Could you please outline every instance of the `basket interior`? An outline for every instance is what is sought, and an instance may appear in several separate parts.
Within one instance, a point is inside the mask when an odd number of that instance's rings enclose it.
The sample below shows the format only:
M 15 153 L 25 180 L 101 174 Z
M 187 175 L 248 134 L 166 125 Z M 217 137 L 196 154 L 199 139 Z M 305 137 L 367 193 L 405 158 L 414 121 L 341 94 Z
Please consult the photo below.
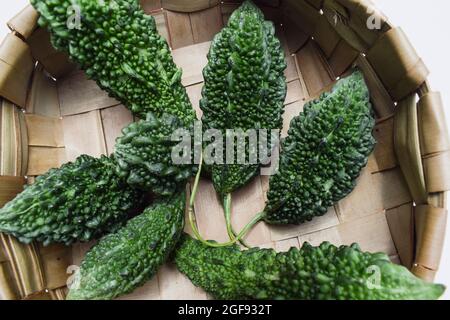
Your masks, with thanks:
M 353 66 L 357 65 L 364 73 L 371 92 L 377 122 L 374 135 L 378 143 L 359 179 L 356 189 L 347 197 L 328 210 L 327 214 L 299 226 L 273 227 L 262 223 L 252 230 L 245 241 L 253 246 L 270 247 L 282 252 L 293 246 L 298 247 L 306 240 L 316 246 L 326 240 L 336 245 L 358 243 L 366 251 L 387 253 L 393 261 L 411 268 L 414 260 L 414 201 L 395 154 L 394 141 L 394 112 L 396 103 L 384 86 L 364 54 L 360 53 L 339 36 L 319 10 L 310 4 L 309 9 L 320 15 L 313 31 L 305 21 L 299 21 L 292 12 L 275 1 L 275 6 L 261 5 L 266 17 L 275 23 L 278 36 L 286 53 L 288 92 L 285 104 L 284 125 L 281 135 L 286 136 L 290 120 L 301 112 L 304 104 L 329 88 Z M 115 141 L 123 127 L 135 120 L 131 113 L 117 101 L 109 97 L 62 54 L 51 51 L 48 34 L 45 30 L 36 29 L 28 40 L 34 57 L 38 60 L 29 86 L 24 115 L 15 115 L 26 127 L 26 175 L 29 183 L 49 169 L 73 160 L 81 154 L 96 156 L 113 153 Z M 213 36 L 223 27 L 231 13 L 239 4 L 228 1 L 221 3 L 210 1 L 210 6 L 193 12 L 185 12 L 162 9 L 159 1 L 141 1 L 146 12 L 155 16 L 159 32 L 169 41 L 176 64 L 183 69 L 183 83 L 200 119 L 201 113 L 199 107 L 202 85 L 202 70 L 207 62 L 206 56 Z M 154 279 L 124 299 L 209 299 L 208 294 L 195 287 L 169 263 L 162 268 Z M 195 208 L 200 231 L 206 238 L 221 241 L 228 241 L 221 203 L 210 181 L 201 180 Z M 264 209 L 269 178 L 263 176 L 253 179 L 249 185 L 233 194 L 233 225 L 239 230 L 258 212 Z M 47 253 L 51 262 L 48 268 L 58 270 L 58 278 L 53 285 L 46 284 L 45 289 L 64 287 L 64 265 L 79 265 L 92 243 L 75 245 L 68 249 L 61 246 L 52 246 L 38 249 L 41 254 Z M 35 296 L 41 298 L 49 296 L 46 292 Z

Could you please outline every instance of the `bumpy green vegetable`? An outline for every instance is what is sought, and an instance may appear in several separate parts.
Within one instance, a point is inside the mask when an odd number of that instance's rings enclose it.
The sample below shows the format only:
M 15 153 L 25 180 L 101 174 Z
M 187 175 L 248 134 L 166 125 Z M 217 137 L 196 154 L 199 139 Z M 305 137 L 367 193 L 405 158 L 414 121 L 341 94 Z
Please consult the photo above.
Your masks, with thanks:
M 185 185 L 187 181 L 196 171 L 196 167 L 192 165 L 193 157 L 193 147 L 189 150 L 180 150 L 187 158 L 178 160 L 187 160 L 185 164 L 181 163 L 174 163 L 177 159 L 172 159 L 172 153 L 177 150 L 173 148 L 180 142 L 181 136 L 173 137 L 171 136 L 180 129 L 191 138 L 192 133 L 192 129 L 183 128 L 183 123 L 172 115 L 166 114 L 159 118 L 150 112 L 146 119 L 130 125 L 123 130 L 123 136 L 117 139 L 115 155 L 118 164 L 117 169 L 118 174 L 126 179 L 128 184 L 145 190 L 149 190 L 160 195 L 168 195 L 172 194 L 178 190 L 180 186 Z
M 175 259 L 178 269 L 190 278 L 195 285 L 201 287 L 218 299 L 326 299 L 365 300 L 436 299 L 440 297 L 446 288 L 442 285 L 427 283 L 415 277 L 404 267 L 391 263 L 387 255 L 380 253 L 375 254 L 362 252 L 357 245 L 336 247 L 326 242 L 317 247 L 305 243 L 301 249 L 291 248 L 288 252 L 278 253 L 271 249 L 252 249 L 242 252 L 237 246 L 220 248 L 214 248 L 206 246 L 186 235 L 176 253 Z
M 166 261 L 179 239 L 184 226 L 185 192 L 175 195 L 172 199 L 159 202 L 146 209 L 141 215 L 129 221 L 126 226 L 116 232 L 105 237 L 87 253 L 85 258 L 76 274 L 67 299 L 72 300 L 102 300 L 111 299 L 131 292 L 153 277 L 161 265 Z
M 228 25 L 214 39 L 208 55 L 208 64 L 203 72 L 205 81 L 200 106 L 203 112 L 202 122 L 205 129 L 216 129 L 221 131 L 225 138 L 226 129 L 240 129 L 244 132 L 250 129 L 280 129 L 282 125 L 283 104 L 286 96 L 286 86 L 284 72 L 286 65 L 284 54 L 279 41 L 274 35 L 275 29 L 272 23 L 264 20 L 263 14 L 251 1 L 247 1 L 231 15 Z M 223 195 L 231 192 L 244 185 L 259 172 L 259 158 L 255 164 L 219 164 L 212 166 L 212 177 L 216 190 Z M 249 154 L 248 144 L 245 153 Z
M 375 122 L 372 113 L 368 90 L 361 72 L 357 71 L 353 75 L 338 82 L 331 92 L 325 93 L 318 99 L 306 104 L 302 113 L 292 121 L 288 135 L 283 144 L 279 170 L 277 174 L 271 177 L 265 220 L 270 223 L 287 224 L 291 223 L 296 224 L 311 220 L 313 217 L 325 214 L 328 208 L 351 192 L 355 186 L 356 180 L 361 170 L 367 163 L 368 156 L 372 152 L 375 142 L 372 133 Z
M 165 112 L 174 114 L 187 123 L 195 120 L 195 115 L 185 90 L 181 83 L 182 70 L 176 67 L 171 56 L 169 47 L 164 39 L 158 34 L 153 16 L 146 15 L 140 7 L 139 0 L 104 0 L 100 1 L 86 0 L 30 0 L 33 5 L 41 15 L 40 24 L 48 27 L 52 35 L 52 42 L 56 49 L 67 51 L 72 59 L 76 62 L 85 70 L 87 75 L 96 81 L 98 85 L 129 108 L 137 115 L 144 118 L 147 112 L 152 111 L 159 115 Z
M 17 237 L 21 242 L 28 243 L 35 240 L 48 244 L 55 242 L 69 244 L 75 241 L 87 241 L 117 229 L 126 221 L 131 210 L 141 203 L 142 193 L 132 189 L 121 179 L 115 173 L 115 163 L 113 159 L 105 157 L 98 159 L 83 155 L 78 158 L 75 162 L 66 164 L 58 169 L 53 169 L 36 179 L 35 183 L 26 187 L 24 191 L 0 210 L 0 232 L 11 234 Z

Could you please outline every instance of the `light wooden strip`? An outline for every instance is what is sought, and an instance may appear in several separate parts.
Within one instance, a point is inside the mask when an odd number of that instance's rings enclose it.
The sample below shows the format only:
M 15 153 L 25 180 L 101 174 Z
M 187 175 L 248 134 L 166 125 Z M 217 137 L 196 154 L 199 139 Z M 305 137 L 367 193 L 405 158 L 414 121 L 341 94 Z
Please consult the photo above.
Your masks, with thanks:
M 285 106 L 283 117 L 283 127 L 281 132 L 281 136 L 282 138 L 287 137 L 290 124 L 293 118 L 297 116 L 303 111 L 304 103 L 303 101 L 298 101 L 291 104 Z
M 431 205 L 422 205 L 416 207 L 415 214 L 417 241 L 415 263 L 428 269 L 434 270 L 438 270 L 439 267 L 443 249 L 447 222 L 447 210 L 443 208 L 437 208 Z
M 314 218 L 312 221 L 304 223 L 300 225 L 270 226 L 271 237 L 272 241 L 277 241 L 291 238 L 308 234 L 314 233 L 318 231 L 330 228 L 339 224 L 339 220 L 337 216 L 334 208 L 332 206 L 324 216 Z
M 152 15 L 155 19 L 156 26 L 159 33 L 169 44 L 169 46 L 171 46 L 170 37 L 168 28 L 166 20 L 166 16 L 164 12 L 163 11 L 159 11 L 159 12 L 152 13 Z
M 314 39 L 322 50 L 324 54 L 327 59 L 331 57 L 332 53 L 334 52 L 340 41 L 340 37 L 324 16 L 321 16 L 318 20 L 316 27 L 313 34 Z
M 101 116 L 106 144 L 107 154 L 111 154 L 114 152 L 115 142 L 117 137 L 121 136 L 121 130 L 128 125 L 133 122 L 133 116 L 131 112 L 125 107 L 122 105 L 117 106 L 101 110 Z
M 24 297 L 23 300 L 30 301 L 47 301 L 52 300 L 52 296 L 51 292 L 43 291 L 39 292 L 37 292 L 28 296 Z
M 421 97 L 418 103 L 418 120 L 421 148 L 422 156 L 426 156 L 445 151 L 450 150 L 450 141 L 442 99 L 440 93 L 436 92 L 430 92 Z
M 23 297 L 42 291 L 45 287 L 44 282 L 44 276 L 41 267 L 41 261 L 34 245 L 26 245 L 21 243 L 13 237 L 9 237 L 10 258 L 17 266 L 17 272 L 18 278 L 15 280 L 20 281 L 23 291 Z
M 220 6 L 217 6 L 200 11 L 190 13 L 190 17 L 191 25 L 193 36 L 194 43 L 200 43 L 208 41 L 211 41 L 216 34 L 219 33 L 223 26 L 222 16 Z
M 158 275 L 159 284 L 160 292 L 160 296 L 162 300 L 183 300 L 187 299 L 198 300 L 207 300 L 207 295 L 201 288 L 195 287 L 189 279 L 179 272 L 174 264 L 168 263 L 160 268 Z
M 322 89 L 330 85 L 334 80 L 334 78 L 331 74 L 326 62 L 324 60 L 320 55 L 320 53 L 313 42 L 309 41 L 296 55 L 298 64 L 302 75 L 307 87 L 310 96 L 314 96 L 318 94 Z
M 37 28 L 27 40 L 30 47 L 33 58 L 37 61 L 39 61 L 52 76 L 58 79 L 65 75 L 69 73 L 76 68 L 75 64 L 70 62 L 67 54 L 63 52 L 59 52 L 54 49 L 51 44 L 50 39 L 50 35 L 45 28 Z
M 120 104 L 117 100 L 112 98 L 104 91 L 92 80 L 88 80 L 84 72 L 80 71 L 76 71 L 65 77 L 57 82 L 62 116 L 74 115 L 113 106 Z
M 99 157 L 107 153 L 106 144 L 101 120 L 100 111 L 98 110 L 86 113 L 64 117 L 63 122 L 64 140 L 66 148 L 67 160 L 70 161 L 74 161 L 79 156 L 85 154 L 95 157 Z
M 4 234 L 0 234 L 0 243 L 3 254 L 8 262 L 8 268 L 7 272 L 9 273 L 8 277 L 14 282 L 14 285 L 17 290 L 16 292 L 18 297 L 21 298 L 25 296 L 25 290 L 23 284 L 20 280 L 20 276 L 19 267 L 16 262 L 13 258 L 13 254 L 12 250 L 10 246 L 11 236 Z M 12 289 L 14 288 L 9 288 Z
M 56 81 L 49 77 L 45 72 L 42 64 L 38 64 L 33 74 L 31 85 L 27 98 L 26 109 L 26 113 L 32 113 L 44 116 L 56 118 L 60 118 L 60 108 Z
M 68 268 L 71 263 L 72 253 L 72 249 L 73 248 L 58 244 L 54 244 L 46 247 L 38 244 L 38 252 L 40 257 L 43 275 L 45 283 L 45 289 L 53 290 L 58 288 L 65 287 L 67 283 L 68 276 L 69 276 L 67 272 Z
M 0 147 L 0 174 L 3 175 L 20 176 L 26 174 L 23 170 L 26 166 L 26 159 L 22 159 L 27 155 L 28 149 L 22 145 L 22 140 L 26 141 L 26 132 L 22 130 L 21 111 L 16 106 L 5 100 L 0 100 L 1 104 L 0 115 Z
M 22 107 L 26 106 L 25 105 L 26 89 L 26 83 L 28 83 L 28 79 L 24 78 L 21 74 L 17 74 L 14 68 L 8 64 L 1 60 L 0 61 L 0 96 L 4 97 L 18 105 Z
M 343 245 L 350 245 L 353 243 L 358 243 L 363 251 L 374 252 L 383 252 L 389 255 L 396 255 L 397 253 L 394 243 L 392 239 L 386 217 L 384 213 L 379 213 L 367 217 L 339 225 L 337 228 Z
M 27 44 L 17 36 L 13 34 L 8 34 L 3 40 L 0 46 L 0 95 L 15 103 L 23 108 L 25 107 L 26 98 L 29 82 L 34 66 L 34 62 L 31 56 L 30 50 Z
M 0 120 L 0 143 L 1 147 L 0 152 L 0 175 L 8 175 L 12 176 L 16 175 L 17 170 L 16 161 L 16 136 L 14 128 L 14 105 L 5 100 L 1 99 Z
M 215 6 L 219 4 L 219 0 L 192 0 L 188 1 L 182 0 L 162 0 L 162 7 L 166 9 L 181 12 L 191 12 L 198 11 Z
M 323 9 L 324 15 L 330 23 L 335 29 L 338 34 L 351 46 L 359 52 L 365 52 L 370 46 L 358 33 L 349 26 L 350 15 L 349 14 L 345 7 L 333 0 L 326 0 L 324 3 L 324 7 Z
M 420 139 L 421 151 L 423 159 L 426 185 L 428 192 L 438 192 L 450 190 L 450 170 L 448 164 L 450 160 L 450 140 L 444 114 L 442 100 L 440 94 L 435 92 L 430 92 L 423 96 L 418 103 L 418 120 Z
M 19 137 L 18 154 L 19 152 L 18 166 L 19 170 L 17 174 L 19 175 L 23 175 L 27 172 L 28 164 L 28 134 L 26 126 L 25 115 L 23 112 L 18 112 L 18 117 L 16 121 L 18 127 L 19 133 L 18 132 Z
M 424 82 L 429 72 L 402 30 L 399 27 L 385 32 L 370 50 L 367 55 L 367 59 L 373 67 L 390 94 L 396 101 L 401 100 L 419 88 Z
M 394 118 L 389 118 L 385 120 L 378 123 L 375 127 L 373 134 L 376 141 L 375 148 L 373 154 L 369 157 L 368 166 L 371 173 L 379 172 L 395 168 L 398 164 L 397 159 L 395 155 L 393 134 L 394 134 Z
M 22 192 L 23 187 L 26 183 L 25 177 L 7 176 L 0 176 L 0 208 L 4 206 L 8 202 L 14 198 L 15 198 L 18 193 Z
M 261 175 L 260 178 L 261 182 L 261 186 L 263 193 L 265 203 L 269 199 L 267 198 L 267 194 L 269 189 L 269 186 L 270 176 L 265 175 Z
M 284 0 L 282 3 L 283 14 L 296 24 L 298 28 L 308 35 L 312 35 L 316 27 L 317 23 L 321 16 L 320 17 L 319 11 L 304 0 Z
M 427 192 L 433 193 L 445 191 L 450 190 L 450 170 L 449 166 L 450 160 L 450 150 L 445 152 L 441 153 L 428 157 L 423 160 L 424 166 L 424 170 Z
M 413 208 L 413 204 L 409 203 L 394 209 L 387 210 L 386 215 L 391 235 L 395 244 L 400 259 L 403 265 L 410 269 L 412 267 L 414 251 L 414 227 Z
M 369 168 L 362 169 L 361 175 L 357 181 L 356 188 L 345 198 L 336 205 L 338 214 L 340 221 L 345 222 L 366 217 L 381 211 L 399 206 L 412 201 L 408 188 L 401 172 L 398 168 L 378 173 L 371 174 Z
M 307 95 L 303 90 L 300 80 L 295 80 L 293 81 L 288 83 L 287 86 L 287 93 L 286 98 L 284 103 L 286 105 L 302 100 L 304 101 Z
M 296 64 L 294 56 L 290 53 L 288 42 L 285 33 L 285 31 L 283 26 L 277 25 L 276 28 L 276 36 L 280 41 L 282 47 L 285 53 L 285 58 L 287 65 L 285 72 L 286 82 L 290 82 L 299 78 L 299 76 L 297 72 Z
M 14 279 L 11 274 L 10 265 L 8 261 L 0 261 L 0 300 L 16 300 L 20 298 L 20 292 Z M 0 240 L 0 253 L 2 252 L 1 239 Z
M 32 58 L 29 46 L 21 39 L 16 35 L 10 32 L 3 40 L 0 46 L 0 59 L 15 69 L 15 72 L 22 75 L 28 79 L 30 75 L 34 68 L 34 62 Z
M 28 144 L 31 146 L 54 147 L 63 147 L 64 145 L 62 126 L 62 120 L 58 118 L 54 118 L 46 117 L 41 116 L 32 114 L 25 115 L 26 124 L 28 132 Z
M 412 273 L 418 277 L 423 280 L 432 283 L 434 280 L 437 272 L 438 271 L 429 269 L 420 265 L 414 265 L 411 270 Z
M 140 4 L 143 10 L 148 14 L 152 13 L 153 11 L 158 10 L 162 8 L 161 1 L 162 0 L 140 0 Z
M 54 290 L 50 290 L 50 293 L 49 291 L 52 300 L 57 300 L 61 301 L 66 300 L 67 293 L 68 289 L 65 287 L 63 288 L 59 288 Z
M 318 246 L 323 242 L 329 242 L 336 246 L 345 245 L 350 245 L 354 243 L 358 243 L 363 251 L 376 252 L 383 252 L 389 255 L 398 255 L 393 241 L 391 237 L 389 227 L 384 213 L 378 213 L 364 218 L 345 223 L 329 228 L 305 235 L 299 236 L 299 243 L 302 245 L 307 242 L 314 246 Z
M 186 88 L 187 93 L 189 97 L 193 107 L 195 110 L 197 115 L 197 119 L 201 119 L 203 114 L 201 109 L 200 108 L 200 101 L 202 96 L 201 91 L 202 93 L 203 83 L 198 83 L 200 84 L 193 85 Z
M 310 35 L 306 33 L 297 25 L 296 20 L 285 15 L 283 15 L 282 22 L 282 28 L 286 38 L 286 42 L 288 47 L 289 53 L 294 54 L 310 39 Z
M 211 42 L 206 42 L 204 43 L 198 44 L 178 49 L 173 51 L 172 53 L 174 61 L 177 65 L 179 67 L 183 70 L 182 83 L 184 86 L 188 86 L 202 82 L 203 78 L 202 71 L 207 64 L 207 56 L 210 46 Z
M 394 147 L 402 171 L 411 193 L 416 204 L 423 204 L 427 202 L 427 195 L 420 148 L 419 133 L 417 118 L 416 96 L 412 95 L 397 104 L 397 110 L 395 114 L 394 123 L 395 130 L 394 133 Z
M 275 242 L 275 250 L 278 252 L 285 252 L 289 251 L 290 248 L 299 248 L 300 245 L 299 240 L 296 236 L 295 238 L 288 239 Z
M 29 163 L 28 168 L 27 175 L 36 176 L 41 175 L 45 173 L 49 170 L 53 168 L 58 168 L 66 162 L 66 152 L 64 148 L 38 147 L 29 147 Z
M 220 243 L 230 241 L 226 230 L 226 226 L 222 204 L 222 199 L 220 199 L 214 188 L 213 183 L 205 179 L 201 179 L 198 187 L 198 191 L 194 206 L 199 231 L 204 239 L 215 240 Z
M 356 65 L 364 72 L 365 80 L 368 86 L 371 97 L 371 101 L 373 102 L 373 106 L 378 118 L 382 118 L 390 116 L 394 113 L 394 102 L 384 87 L 381 81 L 378 77 L 373 68 L 364 56 L 361 55 L 357 60 Z
M 257 177 L 244 187 L 235 192 L 232 196 L 232 224 L 236 232 L 238 232 L 243 229 L 248 222 L 257 214 L 265 209 L 265 201 L 261 184 L 260 178 Z M 269 229 L 267 225 L 263 223 L 259 223 L 252 229 L 244 239 L 247 244 L 251 246 L 258 246 L 267 243 L 271 241 L 271 237 Z
M 355 50 L 351 47 L 342 39 L 338 44 L 335 49 L 332 53 L 328 60 L 331 69 L 336 76 L 342 76 L 343 73 L 347 71 L 359 56 L 359 52 Z
M 194 40 L 192 30 L 189 14 L 185 13 L 179 13 L 171 11 L 165 11 L 168 28 L 171 41 L 170 40 L 172 49 L 176 49 L 188 46 L 194 44 Z
M 9 20 L 7 24 L 10 30 L 14 31 L 21 35 L 22 38 L 27 39 L 31 35 L 33 31 L 36 27 L 38 18 L 39 16 L 38 12 L 34 9 L 32 5 L 28 5 L 23 9 L 15 16 L 10 20 Z
M 324 242 L 328 242 L 336 246 L 342 245 L 342 240 L 339 231 L 337 227 L 333 227 L 331 228 L 325 229 L 309 234 L 298 237 L 300 245 L 301 246 L 306 242 L 314 246 L 318 246 Z

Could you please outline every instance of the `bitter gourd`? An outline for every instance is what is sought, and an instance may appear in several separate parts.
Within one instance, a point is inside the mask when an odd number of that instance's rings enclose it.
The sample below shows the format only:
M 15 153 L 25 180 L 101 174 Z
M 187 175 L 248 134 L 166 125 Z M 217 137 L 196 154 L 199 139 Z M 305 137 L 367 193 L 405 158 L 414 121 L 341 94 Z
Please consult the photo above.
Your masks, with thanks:
M 74 277 L 74 282 L 70 285 L 70 289 L 67 299 L 72 300 L 101 300 L 112 299 L 131 292 L 153 277 L 159 268 L 166 260 L 175 246 L 181 235 L 184 225 L 185 193 L 174 195 L 172 199 L 159 202 L 146 209 L 142 214 L 130 220 L 126 226 L 116 232 L 105 237 L 87 253 L 80 267 Z
M 0 232 L 11 234 L 26 244 L 34 240 L 48 244 L 53 242 L 70 244 L 76 241 L 88 241 L 115 230 L 126 221 L 131 210 L 141 204 L 142 193 L 131 188 L 115 173 L 115 160 L 104 156 L 99 159 L 84 155 L 77 158 L 75 162 L 64 164 L 60 169 L 52 169 L 45 174 L 36 178 L 35 183 L 29 186 L 13 200 L 0 209 Z
M 363 300 L 438 299 L 446 289 L 442 285 L 427 283 L 417 278 L 404 267 L 391 263 L 387 255 L 380 253 L 372 253 L 362 252 L 357 245 L 337 247 L 325 242 L 318 247 L 313 247 L 306 242 L 301 249 L 291 248 L 288 252 L 278 253 L 271 249 L 254 248 L 243 252 L 237 246 L 217 248 L 209 247 L 185 235 L 175 254 L 175 261 L 179 270 L 187 276 L 197 286 L 201 287 L 217 299 L 295 299 L 310 300 L 326 299 Z
M 84 0 L 31 0 L 32 4 L 40 14 L 39 23 L 50 30 L 52 43 L 56 49 L 68 52 L 71 59 L 79 64 L 89 77 L 95 80 L 99 86 L 121 102 L 136 115 L 145 118 L 147 112 L 152 111 L 159 116 L 164 112 L 174 114 L 188 124 L 197 118 L 185 90 L 181 83 L 182 71 L 175 66 L 167 42 L 158 34 L 154 18 L 145 14 L 141 8 L 138 0 L 104 0 L 100 1 Z
M 200 106 L 203 112 L 202 122 L 204 129 L 215 129 L 221 131 L 224 145 L 226 145 L 226 129 L 241 130 L 242 134 L 252 129 L 256 130 L 261 129 L 269 130 L 282 128 L 282 120 L 283 106 L 286 94 L 286 86 L 284 72 L 286 66 L 285 57 L 279 41 L 275 36 L 275 29 L 273 23 L 264 20 L 264 15 L 251 1 L 247 1 L 231 15 L 228 24 L 213 40 L 208 56 L 208 63 L 203 72 L 205 79 Z M 217 191 L 222 195 L 228 194 L 245 184 L 258 173 L 259 165 L 264 155 L 257 155 L 255 148 L 251 151 L 247 143 L 245 147 L 246 157 L 246 164 L 237 163 L 235 154 L 235 164 L 227 163 L 224 155 L 223 164 L 215 164 L 210 168 L 214 185 Z M 256 153 L 255 162 L 250 164 L 250 152 Z M 270 140 L 268 142 L 270 151 Z
M 122 130 L 123 135 L 116 140 L 115 155 L 118 165 L 116 171 L 122 177 L 132 186 L 145 190 L 149 190 L 158 195 L 168 195 L 172 194 L 190 178 L 196 171 L 196 167 L 192 164 L 193 158 L 193 149 L 187 150 L 178 150 L 184 154 L 175 154 L 181 158 L 173 159 L 172 153 L 176 151 L 175 147 L 183 136 L 171 137 L 179 129 L 190 138 L 192 135 L 192 127 L 188 128 L 183 128 L 183 123 L 179 119 L 172 115 L 166 114 L 159 118 L 152 113 L 148 113 L 146 119 L 132 124 Z M 174 161 L 180 160 L 181 163 L 175 163 Z M 187 155 L 186 159 L 182 157 Z
M 283 143 L 278 172 L 271 177 L 268 195 L 268 200 L 265 211 L 265 220 L 270 223 L 285 224 L 296 224 L 311 220 L 313 217 L 325 214 L 328 208 L 351 192 L 355 186 L 356 179 L 359 175 L 375 145 L 375 140 L 371 134 L 375 123 L 371 107 L 368 89 L 360 71 L 355 71 L 352 75 L 339 81 L 334 87 L 332 91 L 322 94 L 320 98 L 306 104 L 302 113 L 292 120 L 287 137 Z

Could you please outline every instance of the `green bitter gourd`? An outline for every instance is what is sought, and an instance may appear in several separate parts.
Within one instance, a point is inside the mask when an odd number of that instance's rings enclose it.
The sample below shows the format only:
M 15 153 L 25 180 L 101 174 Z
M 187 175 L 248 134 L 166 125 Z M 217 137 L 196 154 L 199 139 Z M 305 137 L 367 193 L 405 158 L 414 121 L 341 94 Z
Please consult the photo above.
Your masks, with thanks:
M 173 114 L 187 123 L 194 121 L 196 116 L 185 90 L 181 83 L 182 72 L 174 63 L 167 42 L 158 34 L 154 18 L 144 13 L 138 0 L 104 0 L 100 1 L 84 0 L 31 0 L 32 4 L 40 14 L 39 23 L 50 30 L 52 43 L 56 49 L 68 52 L 71 59 L 79 64 L 89 77 L 95 80 L 99 86 L 121 102 L 136 115 L 145 118 L 147 112 L 152 111 L 159 116 L 164 112 Z
M 372 133 L 375 122 L 370 102 L 369 92 L 361 72 L 356 70 L 352 75 L 339 81 L 334 87 L 332 91 L 322 94 L 320 98 L 306 104 L 302 113 L 291 122 L 288 136 L 283 143 L 278 172 L 271 177 L 268 195 L 268 200 L 265 212 L 265 221 L 278 224 L 297 224 L 309 221 L 315 217 L 325 214 L 329 207 L 349 194 L 355 187 L 357 178 L 362 168 L 366 166 L 368 158 L 374 147 L 375 143 Z
M 123 135 L 116 140 L 115 152 L 114 154 L 118 164 L 116 170 L 119 175 L 125 179 L 129 185 L 145 190 L 149 190 L 158 195 L 169 195 L 174 193 L 181 186 L 186 183 L 191 176 L 195 175 L 196 167 L 192 164 L 193 158 L 193 148 L 180 148 L 180 152 L 175 155 L 179 159 L 173 159 L 173 152 L 175 152 L 177 146 L 184 137 L 192 138 L 192 128 L 184 128 L 182 121 L 170 114 L 164 114 L 159 119 L 152 113 L 148 113 L 146 119 L 131 124 L 122 130 Z M 183 135 L 172 136 L 178 132 Z M 173 163 L 178 160 L 182 163 Z
M 375 142 L 372 133 L 375 122 L 370 102 L 369 92 L 361 72 L 356 70 L 352 75 L 339 81 L 330 92 L 323 93 L 320 98 L 307 103 L 303 112 L 292 120 L 287 138 L 283 142 L 278 172 L 270 178 L 268 197 L 265 209 L 257 215 L 251 221 L 244 229 L 229 242 L 220 244 L 208 244 L 212 246 L 225 246 L 242 240 L 250 229 L 261 220 L 274 224 L 299 224 L 310 220 L 317 216 L 325 214 L 328 208 L 351 192 L 362 169 L 367 163 L 368 157 L 374 148 Z M 194 224 L 192 228 L 198 239 L 202 240 Z
M 36 178 L 35 183 L 25 187 L 25 190 L 4 206 L 0 211 L 0 232 L 12 234 L 25 244 L 35 240 L 48 244 L 56 242 L 70 244 L 76 241 L 88 241 L 115 230 L 128 220 L 129 212 L 141 204 L 142 193 L 131 188 L 115 173 L 115 160 L 104 156 L 99 159 L 84 155 L 77 158 L 75 162 L 64 164 L 60 169 L 52 169 L 45 174 Z
M 224 145 L 226 145 L 226 130 L 231 129 L 245 133 L 249 130 L 265 129 L 263 130 L 281 129 L 282 123 L 283 106 L 286 94 L 286 86 L 284 72 L 286 65 L 284 53 L 279 41 L 276 37 L 273 23 L 264 20 L 264 15 L 251 1 L 247 1 L 231 15 L 228 25 L 213 40 L 208 56 L 208 63 L 203 72 L 205 81 L 200 106 L 203 112 L 202 122 L 204 130 L 211 129 L 221 130 Z M 265 155 L 259 155 L 255 148 L 249 149 L 248 140 L 245 146 L 236 142 L 246 153 L 246 164 L 238 163 L 235 155 L 235 164 L 227 163 L 224 155 L 223 164 L 214 164 L 210 169 L 212 173 L 212 179 L 217 192 L 223 196 L 243 186 L 253 177 L 258 174 L 259 164 Z M 250 151 L 255 153 L 255 163 L 250 163 Z M 268 150 L 271 151 L 270 136 L 270 130 L 267 137 Z
M 156 203 L 148 208 L 140 215 L 132 219 L 122 228 L 115 233 L 106 236 L 87 253 L 80 267 L 76 272 L 67 299 L 72 300 L 109 300 L 131 292 L 153 277 L 161 265 L 166 261 L 179 239 L 184 226 L 185 196 L 183 191 L 170 199 Z
M 278 253 L 271 249 L 254 248 L 243 252 L 237 246 L 214 248 L 205 245 L 185 235 L 175 254 L 175 261 L 178 268 L 184 274 L 197 286 L 201 287 L 217 299 L 274 299 L 329 300 L 333 299 L 354 300 L 386 300 L 437 299 L 443 294 L 445 287 L 438 284 L 426 283 L 409 272 L 405 267 L 391 263 L 387 255 L 380 253 L 372 253 L 362 252 L 357 245 L 336 247 L 324 241 L 318 248 L 305 243 L 301 249 L 291 248 L 288 252 Z

